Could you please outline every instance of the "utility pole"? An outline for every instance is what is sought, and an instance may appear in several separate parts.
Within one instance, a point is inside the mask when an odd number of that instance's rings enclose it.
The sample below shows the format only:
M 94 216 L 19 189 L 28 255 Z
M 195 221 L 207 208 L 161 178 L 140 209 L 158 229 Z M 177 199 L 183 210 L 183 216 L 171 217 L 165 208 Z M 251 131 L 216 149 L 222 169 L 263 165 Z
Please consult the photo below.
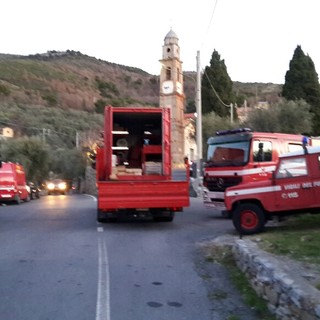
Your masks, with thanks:
M 197 112 L 196 126 L 197 154 L 198 154 L 197 161 L 197 171 L 196 175 L 197 183 L 198 187 L 200 184 L 200 178 L 202 174 L 201 170 L 202 164 L 202 132 L 202 116 L 201 95 L 201 80 L 200 59 L 200 51 L 197 51 L 197 69 L 196 96 L 196 114 Z
M 76 148 L 79 149 L 79 133 L 80 132 L 76 131 Z

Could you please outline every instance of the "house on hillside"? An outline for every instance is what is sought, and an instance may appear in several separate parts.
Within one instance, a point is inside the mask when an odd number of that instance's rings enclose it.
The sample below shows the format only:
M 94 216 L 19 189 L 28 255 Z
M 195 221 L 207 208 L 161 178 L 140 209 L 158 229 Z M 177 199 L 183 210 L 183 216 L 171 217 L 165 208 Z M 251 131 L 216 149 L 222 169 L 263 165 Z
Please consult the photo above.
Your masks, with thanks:
M 12 129 L 8 127 L 3 127 L 5 128 L 0 128 L 0 138 L 3 139 L 9 138 L 13 138 L 14 134 L 14 133 L 13 129 Z
M 270 106 L 269 102 L 267 101 L 259 101 L 252 107 L 247 107 L 247 105 L 246 100 L 243 106 L 244 107 L 236 108 L 237 115 L 240 122 L 245 122 L 243 121 L 247 120 L 249 114 L 254 110 L 258 109 L 267 110 Z

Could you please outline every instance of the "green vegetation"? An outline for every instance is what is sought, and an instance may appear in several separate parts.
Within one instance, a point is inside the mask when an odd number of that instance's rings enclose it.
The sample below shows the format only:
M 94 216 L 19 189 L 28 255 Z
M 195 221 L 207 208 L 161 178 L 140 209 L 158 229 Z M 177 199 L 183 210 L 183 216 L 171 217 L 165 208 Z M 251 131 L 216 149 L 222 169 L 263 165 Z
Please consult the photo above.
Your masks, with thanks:
M 95 80 L 98 88 L 102 97 L 110 98 L 114 95 L 119 96 L 119 91 L 114 83 L 110 82 L 102 81 L 104 80 L 99 79 L 99 77 L 96 77 Z
M 49 94 L 42 97 L 42 98 L 48 102 L 48 106 L 53 107 L 55 107 L 56 106 L 58 101 L 57 102 L 57 97 L 53 95 Z
M 6 85 L 0 84 L 0 95 L 7 96 L 11 95 L 10 94 L 10 90 L 5 86 Z
M 28 180 L 36 181 L 40 182 L 48 175 L 49 163 L 49 153 L 48 148 L 44 146 L 40 139 L 35 137 L 31 138 L 23 137 L 22 138 L 5 140 L 1 142 L 1 160 L 5 161 L 16 162 L 24 165 Z
M 283 97 L 289 100 L 295 100 L 302 99 L 306 101 L 311 107 L 311 111 L 314 116 L 313 127 L 313 135 L 320 135 L 320 88 L 318 76 L 313 62 L 310 56 L 304 54 L 301 46 L 297 46 L 294 52 L 292 60 L 290 62 L 290 67 L 285 76 L 285 83 L 283 87 L 282 94 Z
M 252 111 L 244 122 L 243 127 L 249 127 L 254 130 L 264 132 L 277 132 L 297 134 L 302 133 L 307 133 L 311 134 L 310 130 L 312 123 L 313 116 L 310 110 L 310 105 L 303 100 L 289 101 L 283 100 L 276 104 L 272 105 L 267 109 L 256 109 Z
M 18 162 L 24 165 L 28 180 L 41 181 L 47 178 L 50 171 L 64 178 L 70 179 L 84 176 L 84 170 L 86 163 L 86 152 L 94 147 L 101 139 L 100 132 L 103 132 L 103 115 L 73 110 L 64 110 L 57 108 L 50 108 L 46 107 L 15 104 L 2 104 L 0 107 L 0 121 L 1 127 L 9 127 L 13 129 L 14 133 L 14 137 L 1 141 L 0 148 L 1 160 L 6 161 Z
M 227 72 L 227 69 L 224 60 L 221 60 L 218 52 L 215 49 L 210 60 L 210 65 L 205 68 L 204 74 L 202 80 L 201 97 L 202 95 L 202 110 L 204 114 L 215 112 L 218 116 L 223 117 L 229 117 L 230 113 L 230 109 L 228 106 L 235 100 L 233 95 L 232 86 L 232 81 Z M 237 118 L 236 114 L 234 112 L 234 118 Z
M 314 214 L 304 214 L 299 216 L 287 218 L 282 226 L 278 226 L 273 228 L 269 227 L 267 232 L 266 232 L 258 236 L 263 241 L 259 241 L 259 246 L 265 250 L 274 254 L 285 255 L 291 258 L 302 261 L 312 263 L 319 264 L 320 269 L 320 257 L 319 253 L 320 243 L 320 215 Z

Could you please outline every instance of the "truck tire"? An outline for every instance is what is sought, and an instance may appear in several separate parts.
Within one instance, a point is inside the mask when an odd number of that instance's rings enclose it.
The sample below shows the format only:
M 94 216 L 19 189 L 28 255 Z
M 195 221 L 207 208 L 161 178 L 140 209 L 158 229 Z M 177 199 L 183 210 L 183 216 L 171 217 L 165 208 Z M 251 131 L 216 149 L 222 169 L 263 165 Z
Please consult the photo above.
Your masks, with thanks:
M 19 195 L 15 195 L 14 200 L 15 203 L 19 205 L 21 203 L 21 199 Z
M 258 233 L 263 231 L 266 222 L 266 218 L 263 209 L 258 205 L 251 203 L 245 203 L 239 205 L 232 214 L 233 224 L 235 228 L 240 234 L 247 235 Z
M 157 213 L 153 215 L 153 220 L 157 222 L 172 222 L 174 220 L 174 216 L 175 216 L 174 212 L 165 213 L 161 213 L 157 212 Z

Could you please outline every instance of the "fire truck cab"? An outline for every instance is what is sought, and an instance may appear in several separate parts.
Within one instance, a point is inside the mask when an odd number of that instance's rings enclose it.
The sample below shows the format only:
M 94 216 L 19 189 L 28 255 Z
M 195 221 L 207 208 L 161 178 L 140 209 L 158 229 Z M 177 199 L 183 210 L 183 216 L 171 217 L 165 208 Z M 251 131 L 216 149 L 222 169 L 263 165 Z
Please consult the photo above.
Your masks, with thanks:
M 266 223 L 274 216 L 282 216 L 300 213 L 318 213 L 320 209 L 320 147 L 311 147 L 307 146 L 297 151 L 286 154 L 280 156 L 275 170 L 270 179 L 259 182 L 250 182 L 227 188 L 225 192 L 224 198 L 227 211 L 231 214 L 234 226 L 239 233 L 244 234 L 253 234 L 263 231 Z
M 275 133 L 254 132 L 247 128 L 241 128 L 232 130 L 218 131 L 215 136 L 209 138 L 207 144 L 208 144 L 207 161 L 204 171 L 203 188 L 203 199 L 205 207 L 221 210 L 223 216 L 228 216 L 225 210 L 224 195 L 225 190 L 229 187 L 249 182 L 257 182 L 269 179 L 276 166 L 278 159 L 281 154 L 298 150 L 302 150 L 303 139 L 302 135 Z
M 0 202 L 15 202 L 16 204 L 20 204 L 22 200 L 26 202 L 30 201 L 30 194 L 28 190 L 28 185 L 27 187 L 25 172 L 23 166 L 19 164 L 10 162 L 1 162 L 0 173 Z

